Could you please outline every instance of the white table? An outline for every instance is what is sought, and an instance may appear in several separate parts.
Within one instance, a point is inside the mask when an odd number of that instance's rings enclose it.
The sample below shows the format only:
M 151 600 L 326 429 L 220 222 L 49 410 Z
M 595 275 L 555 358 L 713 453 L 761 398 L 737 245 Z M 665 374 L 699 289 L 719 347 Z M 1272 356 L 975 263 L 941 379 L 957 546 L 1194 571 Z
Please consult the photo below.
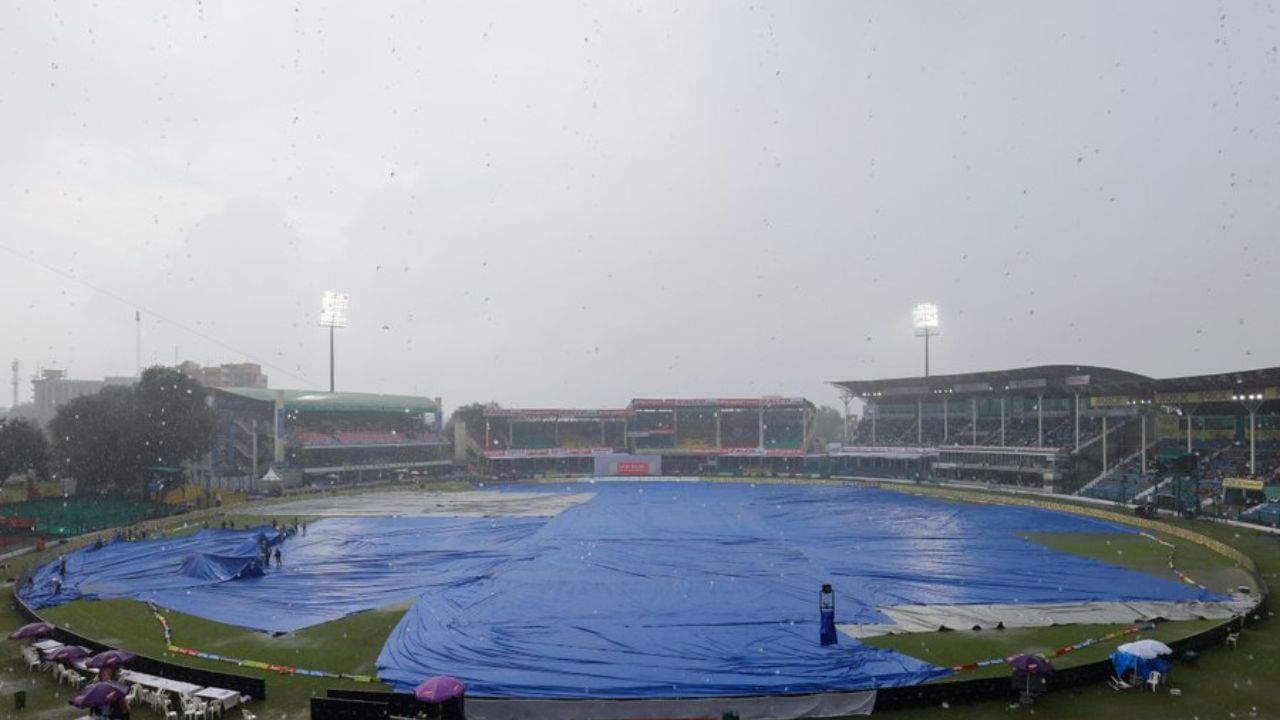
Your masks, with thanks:
M 194 694 L 196 697 L 221 703 L 224 710 L 230 709 L 240 702 L 240 693 L 236 691 L 213 687 L 208 687 Z
M 32 647 L 44 654 L 50 653 L 64 646 L 63 643 L 53 639 L 47 639 L 32 643 Z
M 153 689 L 180 694 L 193 695 L 202 690 L 202 686 L 129 670 L 124 670 L 120 676 L 121 680 Z

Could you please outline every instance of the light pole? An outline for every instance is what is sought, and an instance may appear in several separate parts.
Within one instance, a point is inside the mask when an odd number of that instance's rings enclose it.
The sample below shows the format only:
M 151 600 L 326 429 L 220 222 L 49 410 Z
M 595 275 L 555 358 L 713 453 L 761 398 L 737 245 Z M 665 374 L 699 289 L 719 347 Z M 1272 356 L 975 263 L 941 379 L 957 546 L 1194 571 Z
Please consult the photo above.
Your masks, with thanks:
M 924 337 L 925 357 L 925 377 L 929 377 L 929 337 L 940 335 L 939 328 L 939 317 L 937 305 L 930 303 L 922 303 L 916 305 L 913 310 L 913 324 L 916 337 Z
M 336 328 L 345 328 L 347 321 L 348 295 L 331 291 L 324 291 L 322 298 L 322 307 L 319 325 L 329 328 L 330 349 L 329 358 L 329 391 L 334 393 L 334 332 Z

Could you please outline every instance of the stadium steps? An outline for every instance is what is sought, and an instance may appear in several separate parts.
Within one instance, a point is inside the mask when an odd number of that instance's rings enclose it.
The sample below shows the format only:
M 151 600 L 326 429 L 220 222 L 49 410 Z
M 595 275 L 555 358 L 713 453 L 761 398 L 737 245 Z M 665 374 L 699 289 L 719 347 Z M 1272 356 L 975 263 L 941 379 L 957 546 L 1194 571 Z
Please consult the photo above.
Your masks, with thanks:
M 1086 491 L 1107 480 L 1125 468 L 1126 464 L 1133 460 L 1139 459 L 1143 450 L 1138 450 L 1113 465 L 1106 471 L 1100 474 L 1080 488 L 1074 494 L 1079 495 L 1083 495 Z M 1081 447 L 1082 451 L 1089 443 L 1082 443 Z M 1101 435 L 1094 439 L 1100 439 Z

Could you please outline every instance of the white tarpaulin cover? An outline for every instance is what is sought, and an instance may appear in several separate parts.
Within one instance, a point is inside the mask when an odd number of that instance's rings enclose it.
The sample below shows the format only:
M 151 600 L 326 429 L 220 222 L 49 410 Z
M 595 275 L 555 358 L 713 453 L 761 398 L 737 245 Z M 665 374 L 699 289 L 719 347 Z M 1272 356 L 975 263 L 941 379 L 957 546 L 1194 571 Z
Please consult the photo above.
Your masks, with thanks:
M 1172 621 L 1203 619 L 1222 620 L 1249 612 L 1257 603 L 1257 596 L 1238 596 L 1223 601 L 1167 602 L 1109 602 L 1103 601 L 1072 603 L 1028 604 L 904 605 L 877 608 L 894 622 L 886 624 L 838 624 L 837 629 L 855 638 L 904 633 L 933 632 L 943 629 L 958 630 L 1037 627 L 1074 624 L 1104 624 L 1137 623 L 1160 619 Z

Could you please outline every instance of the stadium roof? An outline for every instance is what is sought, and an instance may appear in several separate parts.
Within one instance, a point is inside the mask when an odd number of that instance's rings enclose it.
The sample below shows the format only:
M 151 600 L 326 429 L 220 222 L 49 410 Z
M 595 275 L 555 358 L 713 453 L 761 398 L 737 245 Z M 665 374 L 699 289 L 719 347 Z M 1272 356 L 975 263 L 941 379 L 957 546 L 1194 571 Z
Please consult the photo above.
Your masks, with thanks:
M 743 408 L 813 406 L 811 402 L 804 398 L 790 398 L 778 396 L 765 396 L 748 398 L 667 398 L 663 399 L 643 398 L 632 399 L 629 405 L 631 409 L 713 408 Z
M 286 411 L 337 412 L 396 412 L 415 413 L 438 412 L 438 405 L 433 399 L 425 397 L 345 392 L 334 393 L 299 390 L 279 390 L 260 388 L 218 388 L 214 391 L 261 402 L 274 402 L 278 394 L 282 396 Z
M 1111 368 L 1081 365 L 1045 365 L 996 371 L 859 381 L 843 381 L 831 383 L 857 397 L 908 396 L 930 395 L 942 393 L 958 394 L 970 394 L 1009 390 L 1016 391 L 1060 391 L 1122 383 L 1152 383 L 1152 378 Z
M 1047 365 L 996 371 L 859 381 L 842 381 L 831 383 L 857 397 L 870 398 L 891 397 L 912 398 L 942 394 L 953 395 L 970 395 L 1009 391 L 1014 392 L 1058 394 L 1078 392 L 1090 396 L 1131 396 L 1191 402 L 1212 402 L 1232 399 L 1234 393 L 1265 393 L 1269 401 L 1280 395 L 1280 367 L 1163 379 L 1157 379 L 1117 369 L 1082 365 Z

